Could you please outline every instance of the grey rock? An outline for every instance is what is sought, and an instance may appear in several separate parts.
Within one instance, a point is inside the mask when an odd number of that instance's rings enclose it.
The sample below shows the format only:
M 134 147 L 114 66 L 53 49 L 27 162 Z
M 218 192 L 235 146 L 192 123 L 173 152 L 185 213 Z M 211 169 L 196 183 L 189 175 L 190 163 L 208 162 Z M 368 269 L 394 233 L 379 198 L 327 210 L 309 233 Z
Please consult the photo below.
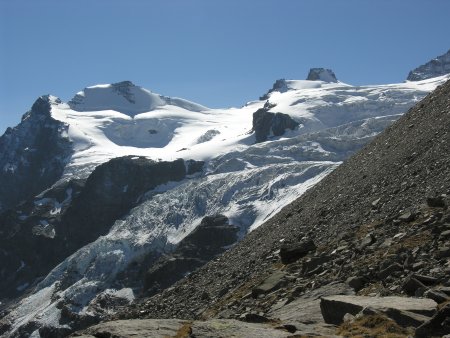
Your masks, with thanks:
M 443 247 L 439 248 L 436 254 L 437 257 L 440 258 L 446 258 L 450 257 L 450 247 Z
M 403 266 L 398 263 L 393 263 L 378 273 L 378 277 L 381 279 L 384 279 L 391 275 L 395 272 L 399 271 L 403 271 Z
M 410 222 L 414 220 L 415 218 L 415 214 L 410 211 L 406 211 L 398 217 L 399 220 L 403 222 Z
M 438 303 L 442 303 L 447 301 L 450 300 L 450 297 L 444 293 L 434 290 L 430 289 L 425 292 L 424 295 L 427 298 L 432 299 Z
M 252 289 L 252 296 L 254 297 L 258 297 L 259 295 L 268 293 L 273 291 L 279 288 L 286 283 L 285 279 L 286 275 L 283 271 L 277 271 L 273 273 L 259 285 L 256 287 Z
M 310 252 L 316 249 L 315 243 L 310 239 L 300 241 L 299 243 L 287 243 L 282 245 L 280 249 L 280 257 L 283 264 L 288 264 L 294 262 L 303 257 Z
M 312 271 L 319 267 L 328 262 L 332 259 L 332 257 L 328 255 L 322 255 L 320 256 L 316 256 L 306 259 L 302 262 L 302 271 L 303 273 L 307 273 Z
M 399 309 L 389 308 L 383 308 L 375 309 L 370 307 L 366 307 L 355 317 L 359 317 L 361 315 L 370 315 L 379 314 L 384 315 L 393 320 L 399 325 L 403 327 L 418 327 L 426 322 L 430 319 L 430 316 L 427 316 L 409 311 Z
M 415 273 L 412 276 L 419 281 L 425 284 L 426 285 L 431 285 L 435 284 L 439 282 L 439 278 L 434 277 L 426 275 L 423 275 Z
M 353 277 L 349 277 L 346 282 L 347 282 L 348 285 L 353 288 L 356 292 L 362 289 L 367 281 L 366 277 L 354 276 Z
M 239 318 L 242 320 L 246 322 L 255 323 L 266 323 L 271 321 L 270 319 L 264 316 L 254 313 L 245 313 Z
M 431 316 L 435 313 L 437 304 L 433 300 L 401 297 L 394 296 L 388 297 L 346 296 L 348 295 L 336 295 L 334 296 L 322 297 L 320 305 L 322 314 L 325 321 L 327 323 L 338 325 L 342 322 L 345 314 L 348 313 L 355 315 L 359 313 L 363 308 L 368 307 L 384 312 L 388 309 L 407 311 L 427 316 Z
M 427 289 L 426 288 L 426 286 L 414 277 L 410 276 L 404 282 L 402 287 L 405 292 L 410 295 L 414 295 L 417 290 L 421 288 Z
M 442 196 L 431 197 L 427 197 L 426 202 L 427 200 L 427 204 L 429 207 L 438 208 L 443 208 L 447 205 L 445 197 L 441 195 Z
M 358 247 L 359 247 L 360 251 L 361 250 L 374 243 L 375 241 L 376 240 L 374 235 L 372 234 L 367 234 L 361 241 Z
M 450 237 L 450 230 L 445 230 L 447 231 L 443 231 L 440 235 L 439 238 L 442 240 L 449 239 Z
M 447 303 L 446 305 L 439 309 L 435 315 L 427 322 L 422 325 L 416 329 L 415 333 L 416 337 L 421 338 L 429 337 L 434 336 L 440 336 L 445 335 L 450 333 L 450 303 Z

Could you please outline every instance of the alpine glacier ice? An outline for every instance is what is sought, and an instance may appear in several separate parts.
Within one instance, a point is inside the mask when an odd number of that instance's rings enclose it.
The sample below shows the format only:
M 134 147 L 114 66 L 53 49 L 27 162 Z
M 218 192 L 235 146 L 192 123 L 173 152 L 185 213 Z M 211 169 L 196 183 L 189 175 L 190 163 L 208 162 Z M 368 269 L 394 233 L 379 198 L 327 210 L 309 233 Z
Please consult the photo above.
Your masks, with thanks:
M 449 79 L 448 75 L 422 81 L 387 85 L 355 87 L 341 82 L 284 80 L 261 100 L 250 102 L 241 108 L 221 109 L 210 109 L 185 100 L 168 98 L 151 92 L 127 82 L 89 87 L 79 93 L 68 104 L 52 97 L 51 104 L 52 117 L 68 126 L 66 132 L 74 150 L 57 185 L 75 178 L 86 178 L 96 166 L 113 158 L 126 155 L 143 156 L 156 160 L 194 159 L 206 162 L 204 172 L 187 177 L 183 181 L 166 184 L 146 193 L 135 208 L 114 223 L 108 233 L 78 250 L 51 271 L 5 318 L 12 324 L 8 334 L 17 335 L 27 322 L 34 322 L 41 326 L 66 327 L 62 317 L 61 304 L 72 313 L 89 315 L 95 298 L 114 289 L 123 289 L 131 300 L 130 287 L 137 291 L 139 286 L 118 277 L 133 264 L 169 251 L 198 225 L 204 216 L 220 213 L 228 217 L 232 223 L 240 227 L 241 236 L 254 229 L 329 173 L 351 154 L 361 147 L 437 86 Z M 288 114 L 299 124 L 299 128 L 255 145 L 255 136 L 251 133 L 253 112 L 266 106 L 270 112 Z M 39 338 L 39 329 L 31 333 Z

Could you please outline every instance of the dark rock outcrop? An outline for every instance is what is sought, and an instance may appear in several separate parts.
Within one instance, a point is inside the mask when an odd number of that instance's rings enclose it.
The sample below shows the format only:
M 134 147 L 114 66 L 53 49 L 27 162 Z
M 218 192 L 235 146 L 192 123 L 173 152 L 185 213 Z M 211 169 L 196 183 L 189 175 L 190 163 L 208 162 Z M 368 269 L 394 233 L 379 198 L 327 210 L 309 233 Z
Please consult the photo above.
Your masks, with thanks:
M 0 213 L 22 201 L 26 200 L 48 188 L 60 178 L 66 164 L 73 152 L 72 146 L 67 134 L 68 126 L 62 122 L 55 120 L 51 115 L 51 96 L 42 96 L 36 100 L 30 111 L 23 116 L 20 124 L 13 128 L 8 128 L 0 140 Z
M 204 217 L 198 227 L 191 233 L 182 240 L 172 254 L 162 257 L 150 268 L 145 277 L 145 282 L 144 287 L 150 295 L 168 287 L 185 276 L 203 265 L 207 262 L 226 250 L 227 247 L 235 243 L 238 238 L 237 233 L 239 229 L 235 226 L 228 224 L 228 218 L 222 215 Z
M 285 264 L 291 263 L 303 257 L 308 253 L 316 249 L 316 245 L 314 243 L 311 239 L 306 239 L 296 243 L 287 243 L 282 245 L 280 249 L 280 254 L 281 262 Z
M 278 92 L 282 93 L 287 91 L 289 89 L 287 83 L 288 82 L 284 79 L 280 79 L 276 80 L 271 89 L 265 94 L 260 97 L 260 100 L 268 100 L 270 96 L 270 93 L 275 92 L 275 91 Z
M 412 81 L 419 81 L 439 76 L 445 75 L 450 73 L 450 50 L 446 52 L 446 53 L 435 58 L 425 64 L 420 66 L 413 70 L 408 74 L 407 80 Z
M 338 81 L 335 74 L 331 69 L 319 68 L 311 68 L 309 72 L 306 80 L 316 81 L 318 80 L 322 81 L 327 82 L 337 83 Z
M 157 162 L 141 157 L 128 156 L 114 159 L 97 167 L 86 181 L 73 181 L 62 183 L 48 190 L 37 200 L 32 200 L 9 212 L 3 213 L 0 217 L 0 261 L 6 262 L 0 266 L 0 299 L 13 297 L 21 293 L 36 282 L 38 277 L 46 275 L 50 270 L 79 248 L 95 240 L 106 233 L 117 219 L 129 212 L 147 192 L 162 184 L 172 181 L 179 181 L 185 178 L 189 167 L 191 173 L 202 168 L 201 164 L 191 160 L 188 167 L 182 159 L 171 162 Z
M 280 136 L 284 134 L 287 129 L 293 130 L 299 126 L 299 123 L 294 120 L 287 114 L 269 112 L 268 110 L 271 108 L 261 108 L 256 111 L 253 115 L 252 129 L 255 133 L 256 143 L 263 142 L 267 140 L 271 136 Z

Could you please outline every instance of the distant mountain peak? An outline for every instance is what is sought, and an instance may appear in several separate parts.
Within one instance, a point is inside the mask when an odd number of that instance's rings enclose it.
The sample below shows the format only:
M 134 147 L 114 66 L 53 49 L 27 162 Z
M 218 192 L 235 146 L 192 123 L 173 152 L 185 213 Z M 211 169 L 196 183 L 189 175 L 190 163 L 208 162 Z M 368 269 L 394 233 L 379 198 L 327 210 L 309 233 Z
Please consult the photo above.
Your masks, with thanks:
M 308 75 L 306 80 L 315 81 L 333 82 L 334 83 L 338 82 L 338 81 L 335 74 L 331 69 L 319 68 L 311 68 Z
M 446 52 L 446 53 L 435 58 L 425 64 L 420 66 L 413 70 L 408 74 L 407 80 L 412 81 L 419 81 L 448 74 L 450 73 L 450 50 Z
M 122 81 L 111 84 L 101 84 L 87 87 L 83 90 L 77 93 L 68 103 L 71 108 L 76 111 L 90 111 L 113 110 L 133 117 L 138 114 L 151 111 L 159 107 L 166 105 L 172 105 L 181 107 L 188 110 L 198 111 L 208 109 L 205 107 L 183 99 L 173 98 L 160 95 L 136 85 L 130 81 Z

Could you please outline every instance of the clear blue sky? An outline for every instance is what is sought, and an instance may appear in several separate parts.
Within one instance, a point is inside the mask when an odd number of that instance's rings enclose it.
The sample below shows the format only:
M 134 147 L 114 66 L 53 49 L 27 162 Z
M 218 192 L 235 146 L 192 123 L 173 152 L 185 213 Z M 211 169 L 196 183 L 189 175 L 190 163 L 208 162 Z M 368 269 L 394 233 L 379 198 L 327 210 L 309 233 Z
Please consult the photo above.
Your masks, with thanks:
M 160 94 L 182 97 L 212 107 L 240 106 L 266 92 L 277 78 L 304 79 L 310 67 L 332 67 L 339 80 L 353 84 L 366 84 L 402 82 L 411 69 L 450 49 L 450 1 L 446 0 L 251 0 L 95 0 L 0 0 L 0 134 L 8 126 L 16 125 L 38 96 L 51 93 L 67 101 L 78 91 L 90 85 L 128 80 Z

